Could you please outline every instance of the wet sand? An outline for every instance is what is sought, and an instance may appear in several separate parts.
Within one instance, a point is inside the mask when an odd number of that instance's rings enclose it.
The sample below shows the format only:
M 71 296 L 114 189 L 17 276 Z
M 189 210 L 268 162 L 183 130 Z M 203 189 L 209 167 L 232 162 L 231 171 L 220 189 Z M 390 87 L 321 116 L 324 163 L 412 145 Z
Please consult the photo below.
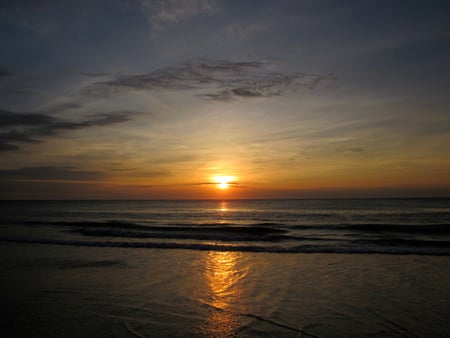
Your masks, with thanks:
M 321 337 L 442 337 L 450 335 L 450 291 L 448 287 L 450 280 L 449 257 L 342 254 L 287 254 L 236 252 L 81 247 L 34 244 L 0 243 L 0 290 L 2 305 L 7 310 L 2 319 L 2 328 L 12 337 L 214 337 L 294 337 L 311 335 Z

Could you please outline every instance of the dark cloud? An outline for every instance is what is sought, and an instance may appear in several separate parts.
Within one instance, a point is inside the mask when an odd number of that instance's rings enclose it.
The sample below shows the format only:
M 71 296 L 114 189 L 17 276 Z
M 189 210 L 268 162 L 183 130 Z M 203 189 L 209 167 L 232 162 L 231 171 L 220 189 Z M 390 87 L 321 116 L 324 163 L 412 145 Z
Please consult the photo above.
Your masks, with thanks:
M 45 113 L 58 113 L 69 110 L 78 109 L 83 107 L 84 106 L 76 102 L 74 102 L 68 101 L 70 102 L 65 102 L 58 104 L 54 106 L 49 109 L 47 109 Z
M 212 185 L 216 186 L 220 183 L 216 182 L 195 182 L 197 183 L 182 184 L 184 185 L 195 186 Z M 239 182 L 227 182 L 227 185 L 231 187 L 245 187 L 247 186 L 243 185 Z
M 77 168 L 65 166 L 39 166 L 35 167 L 28 167 L 4 170 L 0 170 L 0 179 L 31 180 L 54 180 L 81 181 L 100 180 L 105 177 L 104 173 L 97 171 L 91 171 L 81 170 Z
M 296 72 L 292 73 L 274 72 L 269 69 L 275 65 L 270 62 L 260 61 L 235 62 L 223 60 L 203 60 L 196 62 L 188 62 L 177 66 L 161 68 L 147 74 L 118 76 L 108 81 L 97 82 L 84 89 L 84 93 L 91 96 L 107 97 L 131 90 L 145 90 L 149 91 L 162 90 L 197 90 L 196 95 L 208 99 L 225 101 L 235 98 L 249 98 L 278 96 L 290 90 L 295 90 L 301 87 L 310 89 L 314 89 L 321 82 L 335 81 L 336 76 L 332 74 L 324 75 L 311 74 Z
M 213 100 L 222 101 L 228 101 L 232 99 L 233 99 L 233 97 L 232 93 L 228 90 L 221 90 L 215 93 L 210 93 L 198 95 L 198 96 L 209 99 Z
M 114 112 L 94 115 L 89 119 L 76 122 L 63 120 L 49 115 L 38 113 L 19 113 L 0 109 L 0 128 L 20 126 L 30 127 L 39 127 L 34 131 L 45 130 L 54 130 L 55 132 L 61 129 L 77 129 L 85 127 L 100 126 L 129 121 L 130 117 L 133 113 L 129 112 Z
M 81 129 L 99 126 L 105 126 L 129 121 L 134 113 L 130 112 L 114 112 L 94 115 L 89 118 L 79 121 L 68 121 L 43 113 L 22 113 L 5 110 L 0 110 L 0 151 L 14 150 L 18 148 L 17 143 L 35 143 L 40 142 L 41 138 L 56 135 L 64 131 Z M 76 106 L 70 104 L 71 109 Z
M 26 126 L 45 125 L 54 122 L 55 118 L 43 114 L 27 113 L 18 113 L 1 109 L 0 110 L 0 128 L 3 128 L 13 126 Z
M 8 148 L 13 149 L 17 149 L 16 145 L 10 144 L 13 143 L 35 143 L 39 142 L 38 140 L 34 139 L 24 131 L 20 131 L 12 130 L 13 131 L 8 131 L 0 133 L 0 147 L 6 150 L 8 150 Z
M 13 76 L 13 73 L 10 72 L 2 68 L 0 68 L 0 78 Z
M 19 147 L 13 144 L 7 143 L 3 143 L 0 135 L 0 152 L 10 151 L 15 150 L 17 150 Z

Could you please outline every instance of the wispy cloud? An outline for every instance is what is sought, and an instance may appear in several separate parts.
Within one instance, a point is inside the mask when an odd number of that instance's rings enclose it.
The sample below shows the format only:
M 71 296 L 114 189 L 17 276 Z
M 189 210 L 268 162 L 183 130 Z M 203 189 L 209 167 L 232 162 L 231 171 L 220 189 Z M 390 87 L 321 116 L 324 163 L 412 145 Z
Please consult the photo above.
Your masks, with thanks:
M 275 65 L 267 61 L 244 61 L 238 62 L 223 60 L 202 60 L 197 62 L 188 62 L 175 66 L 161 68 L 145 74 L 119 76 L 108 81 L 97 82 L 84 89 L 84 93 L 91 96 L 107 97 L 131 90 L 144 90 L 148 91 L 161 90 L 197 90 L 195 95 L 208 99 L 225 101 L 240 97 L 248 98 L 278 96 L 290 90 L 295 90 L 301 87 L 310 89 L 314 89 L 321 82 L 328 82 L 337 79 L 334 74 L 321 75 L 298 72 L 275 72 L 270 69 Z
M 57 135 L 64 131 L 75 130 L 99 126 L 105 126 L 129 121 L 135 113 L 129 112 L 112 112 L 93 115 L 80 121 L 70 121 L 62 119 L 43 113 L 17 112 L 0 109 L 0 151 L 5 151 L 19 149 L 18 143 L 40 143 L 42 138 Z
M 214 13 L 219 8 L 214 0 L 139 0 L 140 5 L 153 29 L 157 31 L 164 31 L 169 25 L 188 20 L 198 15 Z
M 91 171 L 81 170 L 77 168 L 68 166 L 37 166 L 35 167 L 26 167 L 14 169 L 0 170 L 0 179 L 27 180 L 46 180 L 69 181 L 94 181 L 102 179 L 105 177 L 104 173 L 99 171 Z
M 180 185 L 195 186 L 212 185 L 216 186 L 219 184 L 216 182 L 195 182 L 197 183 L 192 183 L 182 184 Z M 247 186 L 239 182 L 229 182 L 226 184 L 230 187 L 239 188 L 246 188 Z

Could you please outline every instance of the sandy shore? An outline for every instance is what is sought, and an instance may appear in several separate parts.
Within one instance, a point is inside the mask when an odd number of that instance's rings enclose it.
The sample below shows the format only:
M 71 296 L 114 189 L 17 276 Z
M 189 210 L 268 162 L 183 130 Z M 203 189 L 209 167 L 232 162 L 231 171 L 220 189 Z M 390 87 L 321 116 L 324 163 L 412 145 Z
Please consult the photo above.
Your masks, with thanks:
M 328 254 L 285 254 L 113 248 L 89 248 L 31 244 L 0 243 L 0 281 L 2 304 L 8 310 L 2 319 L 2 327 L 9 332 L 8 336 L 47 337 L 182 337 L 187 336 L 297 337 L 301 332 L 321 337 L 441 337 L 450 335 L 450 291 L 447 286 L 450 281 L 449 257 Z

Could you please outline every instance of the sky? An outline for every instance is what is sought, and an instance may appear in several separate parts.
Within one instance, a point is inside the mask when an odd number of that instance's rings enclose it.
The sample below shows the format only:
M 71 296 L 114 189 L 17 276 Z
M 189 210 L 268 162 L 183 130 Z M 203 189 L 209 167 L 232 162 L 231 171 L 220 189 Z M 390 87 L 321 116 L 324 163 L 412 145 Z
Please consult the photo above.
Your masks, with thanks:
M 292 198 L 434 197 L 450 196 L 450 1 L 318 0 L 164 0 L 2 0 L 0 7 L 0 199 L 191 199 Z

